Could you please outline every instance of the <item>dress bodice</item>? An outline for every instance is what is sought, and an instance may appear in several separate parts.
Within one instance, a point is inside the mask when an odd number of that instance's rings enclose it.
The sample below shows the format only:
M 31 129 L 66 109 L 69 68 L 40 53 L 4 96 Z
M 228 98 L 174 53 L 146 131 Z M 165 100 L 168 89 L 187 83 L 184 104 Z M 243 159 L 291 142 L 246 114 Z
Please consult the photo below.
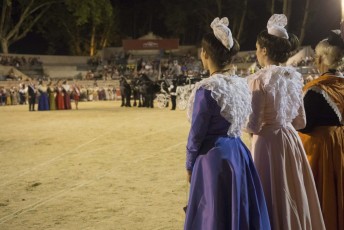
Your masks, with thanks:
M 231 76 L 219 75 L 217 76 L 213 76 L 198 83 L 193 90 L 189 100 L 188 114 L 191 125 L 187 146 L 187 153 L 186 168 L 191 171 L 197 157 L 197 156 L 205 154 L 214 146 L 219 137 L 239 137 L 243 125 L 251 110 L 250 102 L 252 101 L 246 81 L 236 76 Z
M 286 126 L 292 122 L 296 129 L 303 128 L 305 124 L 305 115 L 303 106 L 302 91 L 302 87 L 303 85 L 301 75 L 294 69 L 290 67 L 275 66 L 271 66 L 257 72 L 257 73 L 248 77 L 248 81 L 252 94 L 252 108 L 253 112 L 250 116 L 246 127 L 249 132 L 258 133 L 264 125 L 273 126 Z
M 47 93 L 47 87 L 43 85 L 40 85 L 38 88 L 38 90 L 42 93 Z

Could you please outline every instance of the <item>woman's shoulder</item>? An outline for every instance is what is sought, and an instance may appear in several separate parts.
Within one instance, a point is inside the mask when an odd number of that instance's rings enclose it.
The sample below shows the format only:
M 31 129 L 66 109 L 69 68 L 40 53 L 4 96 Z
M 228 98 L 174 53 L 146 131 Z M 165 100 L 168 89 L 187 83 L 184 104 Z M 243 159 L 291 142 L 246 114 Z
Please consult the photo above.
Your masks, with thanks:
M 265 69 L 262 69 L 258 71 L 257 72 L 250 75 L 246 77 L 247 82 L 251 90 L 264 89 L 264 86 L 268 83 L 270 78 L 271 78 L 271 74 L 269 77 Z
M 307 83 L 304 87 L 304 89 L 305 91 L 311 88 L 318 87 L 324 85 L 324 86 L 337 85 L 341 86 L 343 89 L 344 85 L 344 78 L 340 76 L 336 76 L 325 74 Z
M 216 85 L 221 84 L 224 82 L 230 83 L 241 82 L 246 82 L 245 78 L 240 77 L 234 74 L 214 74 L 214 75 L 203 80 L 198 83 L 201 85 L 207 85 L 211 84 Z
M 298 80 L 302 78 L 302 74 L 298 71 L 297 70 L 295 67 L 291 66 L 281 66 L 279 71 L 283 76 L 291 79 L 295 79 Z
M 302 76 L 294 67 L 288 66 L 269 66 L 271 67 L 264 68 L 251 75 L 247 77 L 249 83 L 253 84 L 254 81 L 256 86 L 257 85 L 261 85 L 265 86 L 274 82 L 285 81 L 291 81 L 300 82 L 301 85 L 302 83 Z

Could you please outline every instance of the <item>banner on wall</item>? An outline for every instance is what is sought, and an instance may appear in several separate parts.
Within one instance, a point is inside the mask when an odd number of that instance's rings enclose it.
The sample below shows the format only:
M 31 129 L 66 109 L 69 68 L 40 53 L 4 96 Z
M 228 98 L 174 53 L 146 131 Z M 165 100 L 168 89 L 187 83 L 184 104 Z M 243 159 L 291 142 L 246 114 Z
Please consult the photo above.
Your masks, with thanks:
M 126 40 L 122 40 L 123 49 L 126 51 L 131 50 L 169 50 L 178 49 L 179 47 L 179 39 L 151 39 L 147 40 L 133 39 L 124 39 Z

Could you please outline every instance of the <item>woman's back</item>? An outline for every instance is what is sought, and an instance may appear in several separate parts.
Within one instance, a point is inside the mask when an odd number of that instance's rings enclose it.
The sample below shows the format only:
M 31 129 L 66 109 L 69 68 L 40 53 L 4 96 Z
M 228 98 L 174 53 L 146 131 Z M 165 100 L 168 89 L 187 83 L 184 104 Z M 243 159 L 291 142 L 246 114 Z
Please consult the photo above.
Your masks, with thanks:
M 285 126 L 292 122 L 301 113 L 303 113 L 302 102 L 302 82 L 301 75 L 294 69 L 289 67 L 277 66 L 272 65 L 248 77 L 249 85 L 253 95 L 252 103 L 253 111 L 250 117 L 250 120 L 247 126 L 255 133 L 259 132 L 263 126 Z M 302 126 L 304 122 L 300 121 L 298 126 Z
M 269 212 L 271 225 L 273 229 L 324 229 L 323 221 L 320 210 L 312 174 L 301 142 L 295 129 L 299 129 L 305 127 L 305 116 L 302 95 L 302 83 L 300 74 L 290 67 L 276 66 L 271 65 L 249 77 L 248 81 L 252 92 L 252 106 L 253 112 L 250 116 L 247 125 L 247 130 L 253 133 L 252 145 L 255 164 L 259 173 L 263 186 Z

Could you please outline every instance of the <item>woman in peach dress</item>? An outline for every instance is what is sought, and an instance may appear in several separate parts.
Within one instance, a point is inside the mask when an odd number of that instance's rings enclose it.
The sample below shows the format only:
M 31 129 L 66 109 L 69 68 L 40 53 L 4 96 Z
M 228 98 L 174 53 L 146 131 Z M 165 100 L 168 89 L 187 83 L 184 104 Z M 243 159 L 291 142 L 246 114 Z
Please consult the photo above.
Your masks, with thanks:
M 246 129 L 253 134 L 252 145 L 252 151 L 255 165 L 261 180 L 267 204 L 272 229 L 279 230 L 316 230 L 325 229 L 313 176 L 303 146 L 296 130 L 305 127 L 305 117 L 302 96 L 302 81 L 301 74 L 291 67 L 280 66 L 280 63 L 286 62 L 291 52 L 297 48 L 298 40 L 296 36 L 288 33 L 284 27 L 287 25 L 287 18 L 283 15 L 273 15 L 268 22 L 267 30 L 263 30 L 257 37 L 257 49 L 256 53 L 259 64 L 265 68 L 248 77 L 249 86 L 252 92 L 252 113 L 249 117 Z

